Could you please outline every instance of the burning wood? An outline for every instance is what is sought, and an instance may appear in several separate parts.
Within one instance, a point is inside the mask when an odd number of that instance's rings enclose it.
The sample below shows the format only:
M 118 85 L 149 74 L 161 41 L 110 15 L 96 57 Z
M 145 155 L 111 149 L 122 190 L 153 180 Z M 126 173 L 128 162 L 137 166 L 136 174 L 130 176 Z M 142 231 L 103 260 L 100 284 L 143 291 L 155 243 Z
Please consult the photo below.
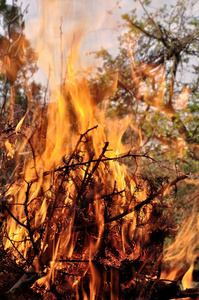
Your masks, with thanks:
M 154 266 L 153 274 L 157 279 L 160 265 L 159 258 L 162 251 L 164 237 L 170 226 L 158 205 L 159 197 L 161 201 L 170 188 L 188 176 L 183 175 L 164 185 L 157 190 L 153 190 L 156 186 L 149 186 L 147 179 L 136 173 L 131 174 L 126 173 L 124 180 L 125 185 L 122 190 L 118 190 L 118 181 L 110 168 L 123 168 L 122 160 L 127 158 L 136 161 L 142 158 L 149 160 L 149 156 L 129 152 L 124 155 L 113 157 L 109 156 L 108 141 L 97 156 L 93 147 L 92 134 L 99 129 L 95 126 L 80 136 L 70 156 L 64 156 L 61 160 L 61 166 L 55 166 L 38 175 L 37 163 L 30 161 L 32 167 L 28 182 L 22 174 L 3 194 L 2 206 L 7 213 L 7 221 L 3 226 L 3 235 L 6 248 L 11 248 L 15 256 L 25 267 L 32 266 L 11 289 L 7 294 L 7 298 L 11 299 L 28 286 L 33 284 L 32 289 L 36 291 L 44 286 L 49 289 L 54 285 L 58 287 L 60 280 L 66 287 L 61 296 L 67 296 L 73 291 L 73 295 L 92 298 L 96 296 L 106 299 L 109 294 L 117 298 L 122 294 L 129 298 L 132 293 L 140 293 L 139 285 L 146 280 L 148 265 L 153 260 L 157 260 Z M 150 279 L 146 284 L 150 286 L 155 279 Z M 17 188 L 15 195 L 10 191 Z M 158 241 L 160 249 L 154 245 Z M 22 188 L 23 194 L 18 188 Z

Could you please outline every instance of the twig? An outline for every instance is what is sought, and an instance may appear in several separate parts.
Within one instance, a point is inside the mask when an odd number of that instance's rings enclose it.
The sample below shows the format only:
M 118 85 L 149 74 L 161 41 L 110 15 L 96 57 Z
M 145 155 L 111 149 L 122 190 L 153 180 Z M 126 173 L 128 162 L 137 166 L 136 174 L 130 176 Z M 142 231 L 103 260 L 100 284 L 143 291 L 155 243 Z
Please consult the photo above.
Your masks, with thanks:
M 39 274 L 37 273 L 35 273 L 35 269 L 32 265 L 29 269 L 17 282 L 5 295 L 6 295 L 7 300 L 14 300 L 18 299 L 18 298 L 21 294 L 23 290 L 26 290 L 28 286 L 30 286 L 39 278 Z
M 117 161 L 124 158 L 135 158 L 133 159 L 140 158 L 144 158 L 142 157 L 149 159 L 155 163 L 156 163 L 160 166 L 169 170 L 172 170 L 167 167 L 163 165 L 159 162 L 153 158 L 149 156 L 146 154 L 131 154 L 131 151 L 128 151 L 128 152 L 120 156 L 114 157 L 108 157 L 95 159 L 83 162 L 80 162 L 65 166 L 61 167 L 58 168 L 53 171 L 47 171 L 43 173 L 43 176 L 46 176 L 53 172 L 57 172 L 62 171 L 67 168 L 74 168 L 80 166 L 84 166 L 88 164 L 98 162 L 98 163 L 103 162 L 113 161 Z
M 28 208 L 29 194 L 32 183 L 26 182 L 27 184 L 26 196 L 24 206 L 24 211 L 26 216 L 27 228 L 29 235 L 31 243 L 32 243 L 33 249 L 35 253 L 35 255 L 38 255 L 39 254 L 39 250 L 34 240 L 33 235 L 33 230 L 32 232 L 30 222 Z
M 168 45 L 163 37 L 162 31 L 161 31 L 159 26 L 155 23 L 154 19 L 152 19 L 150 15 L 144 6 L 144 5 L 141 0 L 139 0 L 140 3 L 143 9 L 148 17 L 156 28 L 160 34 L 161 38 L 160 39 L 166 48 L 168 48 Z M 156 37 L 157 40 L 160 40 L 158 39 L 160 38 Z
M 17 248 L 14 243 L 9 237 L 6 231 L 6 236 L 5 237 L 9 240 L 13 247 L 22 259 L 23 260 L 28 264 L 28 261 L 26 259 L 20 252 Z M 12 261 L 11 258 L 10 260 Z
M 2 204 L 3 207 L 9 214 L 16 222 L 16 223 L 20 225 L 26 229 L 28 229 L 27 226 L 17 219 L 13 214 L 8 208 L 3 201 Z

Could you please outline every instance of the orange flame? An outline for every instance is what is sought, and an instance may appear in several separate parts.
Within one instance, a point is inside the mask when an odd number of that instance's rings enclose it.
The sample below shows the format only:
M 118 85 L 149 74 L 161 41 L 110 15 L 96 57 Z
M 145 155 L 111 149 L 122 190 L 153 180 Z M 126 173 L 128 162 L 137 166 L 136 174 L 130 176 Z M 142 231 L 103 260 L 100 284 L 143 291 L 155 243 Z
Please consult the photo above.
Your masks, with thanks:
M 133 197 L 135 190 L 138 203 L 147 198 L 147 192 L 144 184 L 141 190 L 136 191 L 136 180 L 128 174 L 127 166 L 117 160 L 111 160 L 129 151 L 122 143 L 122 136 L 130 125 L 139 135 L 141 145 L 142 141 L 141 131 L 131 124 L 132 118 L 128 116 L 121 120 L 106 118 L 105 112 L 100 110 L 92 101 L 86 79 L 76 74 L 79 67 L 79 51 L 84 32 L 79 23 L 76 29 L 77 33 L 70 42 L 71 46 L 70 54 L 67 58 L 65 77 L 61 63 L 57 63 L 58 54 L 53 52 L 54 42 L 51 36 L 53 29 L 49 27 L 49 15 L 53 17 L 56 2 L 45 0 L 43 9 L 44 15 L 40 35 L 46 37 L 48 46 L 44 50 L 38 43 L 38 50 L 43 68 L 47 72 L 49 65 L 49 58 L 52 69 L 50 81 L 53 96 L 49 100 L 44 138 L 35 146 L 36 151 L 25 157 L 21 178 L 10 188 L 6 195 L 12 207 L 12 214 L 7 223 L 7 230 L 8 238 L 4 240 L 5 248 L 15 247 L 25 259 L 34 252 L 34 265 L 36 272 L 44 271 L 45 275 L 37 281 L 38 286 L 44 285 L 49 288 L 55 277 L 56 271 L 65 266 L 63 261 L 71 258 L 75 253 L 77 240 L 82 238 L 80 233 L 82 229 L 80 224 L 76 225 L 79 208 L 83 201 L 87 201 L 88 217 L 88 224 L 95 225 L 91 235 L 85 228 L 84 246 L 78 253 L 87 264 L 84 268 L 84 276 L 89 269 L 90 275 L 89 283 L 90 293 L 89 297 L 83 287 L 84 299 L 96 299 L 99 295 L 101 286 L 106 284 L 101 280 L 102 276 L 93 261 L 96 254 L 101 250 L 105 225 L 105 212 L 107 208 L 102 200 L 105 194 L 113 193 L 113 191 L 120 191 L 119 196 L 112 197 L 112 209 L 108 218 L 110 219 L 126 212 L 121 225 L 121 240 L 110 239 L 113 247 L 124 253 L 128 247 L 128 240 L 132 241 L 135 236 L 138 241 L 135 251 L 127 256 L 133 259 L 141 251 L 143 242 L 148 240 L 147 228 L 136 230 L 137 221 L 136 214 L 133 210 L 136 204 Z M 138 83 L 138 98 L 144 97 L 144 101 L 151 104 L 158 109 L 162 109 L 162 101 L 165 91 L 165 82 L 163 68 L 159 67 L 155 75 L 150 66 L 143 64 L 137 67 L 132 57 L 132 74 L 134 81 Z M 135 70 L 150 75 L 152 82 L 156 75 L 158 86 L 152 95 L 144 82 L 138 81 Z M 110 299 L 119 299 L 119 291 L 117 285 L 113 282 L 118 282 L 118 271 L 111 268 Z M 18 146 L 19 153 L 25 151 L 28 143 L 32 146 L 30 142 L 34 133 L 29 129 L 26 138 Z M 118 76 L 116 71 L 112 87 L 105 97 L 112 96 L 116 92 Z M 33 123 L 39 124 L 38 128 L 42 127 L 42 115 L 37 110 L 33 116 Z M 60 170 L 64 171 L 71 167 L 69 179 L 65 182 L 58 176 Z M 151 208 L 149 204 L 144 208 L 143 219 L 146 223 L 150 220 Z M 77 164 L 74 158 L 76 169 L 72 165 L 71 161 L 76 149 L 83 155 Z M 89 189 L 84 196 L 82 185 L 90 180 L 93 175 L 96 184 L 90 184 Z M 191 267 L 183 280 L 189 281 L 193 268 L 193 256 L 192 252 Z M 19 122 L 16 128 L 16 133 L 19 133 L 27 114 Z M 8 141 L 6 147 L 9 155 L 13 156 L 13 150 Z M 179 252 L 175 255 L 188 263 L 188 259 L 183 257 L 178 245 Z M 72 282 L 71 286 L 75 287 L 79 281 L 78 275 Z M 113 231 L 114 225 L 114 220 L 108 228 Z M 60 83 L 58 72 L 62 68 Z M 6 65 L 11 64 L 6 57 Z M 88 144 L 84 141 L 82 137 L 87 138 Z M 183 92 L 187 97 L 188 89 Z M 43 34 L 49 29 L 47 36 Z M 100 159 L 105 161 L 99 164 Z M 64 176 L 69 177 L 66 171 Z M 64 186 L 64 195 L 61 193 Z M 69 43 L 67 38 L 64 42 Z M 182 100 L 183 95 L 177 102 Z M 41 229 L 40 234 L 37 229 Z M 40 245 L 39 250 L 36 245 Z

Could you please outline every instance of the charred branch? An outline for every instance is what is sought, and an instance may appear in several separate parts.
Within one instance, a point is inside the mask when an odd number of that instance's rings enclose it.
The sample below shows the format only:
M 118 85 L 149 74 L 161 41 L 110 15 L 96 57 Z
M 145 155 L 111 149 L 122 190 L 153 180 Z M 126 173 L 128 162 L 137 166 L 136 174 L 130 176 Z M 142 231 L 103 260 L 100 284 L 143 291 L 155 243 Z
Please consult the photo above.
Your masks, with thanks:
M 150 300 L 165 300 L 174 299 L 188 298 L 192 297 L 192 299 L 196 299 L 199 295 L 199 289 L 197 288 L 193 288 L 189 289 L 181 290 L 178 282 L 176 281 L 156 280 L 158 281 L 155 281 L 152 287 L 151 293 L 149 299 Z
M 34 267 L 30 267 L 29 269 L 19 280 L 8 292 L 6 292 L 5 296 L 7 300 L 16 300 L 23 292 L 25 290 L 29 287 L 39 278 L 39 274 L 35 273 L 35 271 Z
M 151 195 L 145 200 L 142 202 L 138 204 L 131 210 L 128 209 L 128 208 L 122 213 L 116 216 L 104 220 L 104 223 L 107 224 L 118 220 L 135 211 L 135 212 L 140 210 L 143 206 L 148 204 L 157 197 L 161 195 L 163 196 L 166 191 L 171 187 L 176 185 L 178 182 L 187 178 L 189 177 L 186 175 L 182 175 L 166 185 L 159 190 L 155 193 Z M 97 223 L 92 223 L 85 226 L 86 227 L 79 226 L 75 227 L 75 231 L 77 232 L 80 231 L 84 231 L 97 225 L 95 224 Z

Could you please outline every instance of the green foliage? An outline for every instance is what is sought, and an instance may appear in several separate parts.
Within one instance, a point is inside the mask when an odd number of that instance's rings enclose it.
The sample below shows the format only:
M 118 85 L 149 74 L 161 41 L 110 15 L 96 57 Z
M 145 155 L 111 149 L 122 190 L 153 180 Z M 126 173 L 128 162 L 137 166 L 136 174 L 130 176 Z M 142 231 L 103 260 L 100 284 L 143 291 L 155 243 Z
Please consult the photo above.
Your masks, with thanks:
M 151 9 L 149 1 L 139 1 L 142 5 L 143 11 L 142 18 L 138 17 L 136 9 L 127 14 L 121 16 L 126 25 L 125 33 L 119 37 L 119 50 L 117 56 L 112 56 L 107 50 L 103 49 L 95 54 L 97 58 L 103 59 L 103 66 L 97 76 L 90 83 L 95 91 L 94 97 L 99 106 L 102 105 L 106 92 L 114 81 L 114 74 L 117 73 L 117 87 L 114 94 L 108 95 L 110 100 L 106 106 L 107 117 L 116 117 L 121 118 L 131 114 L 132 121 L 122 138 L 122 142 L 136 151 L 146 152 L 166 166 L 168 170 L 176 168 L 177 172 L 182 172 L 198 176 L 199 160 L 199 71 L 199 17 L 196 8 L 197 1 L 191 0 L 180 0 L 170 7 L 164 6 L 158 9 Z M 195 192 L 196 186 L 188 183 L 179 187 L 173 196 L 175 223 L 179 223 L 185 210 L 190 211 L 194 204 L 190 201 L 190 205 L 186 205 L 186 198 Z M 154 169 L 152 165 L 147 166 L 144 164 L 140 172 L 147 171 L 147 175 L 156 182 L 157 178 L 166 176 L 166 169 Z M 132 165 L 128 163 L 130 170 Z
M 198 143 L 198 130 L 199 124 L 198 113 L 199 77 L 198 72 L 199 64 L 198 53 L 199 27 L 198 16 L 190 13 L 195 11 L 196 1 L 191 0 L 187 1 L 180 0 L 176 4 L 170 7 L 164 6 L 154 11 L 149 7 L 150 1 L 138 1 L 142 4 L 143 10 L 142 18 L 138 18 L 136 9 L 134 9 L 128 14 L 121 15 L 126 24 L 128 31 L 119 37 L 120 46 L 118 55 L 114 58 L 107 50 L 103 49 L 95 55 L 98 58 L 102 58 L 104 62 L 103 67 L 100 71 L 100 75 L 97 79 L 93 79 L 93 85 L 98 86 L 98 90 L 110 88 L 114 72 L 118 72 L 118 80 L 116 92 L 107 106 L 107 114 L 110 116 L 116 115 L 121 118 L 130 113 L 133 117 L 134 126 L 141 129 L 143 141 L 149 140 L 144 146 L 147 151 L 152 148 L 152 144 L 156 143 L 162 145 L 163 149 L 170 144 L 171 147 L 167 156 L 174 158 L 179 159 L 177 144 L 179 143 L 179 139 L 184 139 L 190 152 L 191 149 L 190 143 Z M 186 104 L 186 97 L 185 86 L 189 86 L 190 94 L 188 102 Z M 176 155 L 171 155 L 171 151 L 175 151 Z M 162 151 L 164 158 L 166 151 Z M 100 103 L 104 100 L 101 96 Z M 96 93 L 95 98 L 100 96 Z M 194 65 L 191 63 L 194 59 Z

